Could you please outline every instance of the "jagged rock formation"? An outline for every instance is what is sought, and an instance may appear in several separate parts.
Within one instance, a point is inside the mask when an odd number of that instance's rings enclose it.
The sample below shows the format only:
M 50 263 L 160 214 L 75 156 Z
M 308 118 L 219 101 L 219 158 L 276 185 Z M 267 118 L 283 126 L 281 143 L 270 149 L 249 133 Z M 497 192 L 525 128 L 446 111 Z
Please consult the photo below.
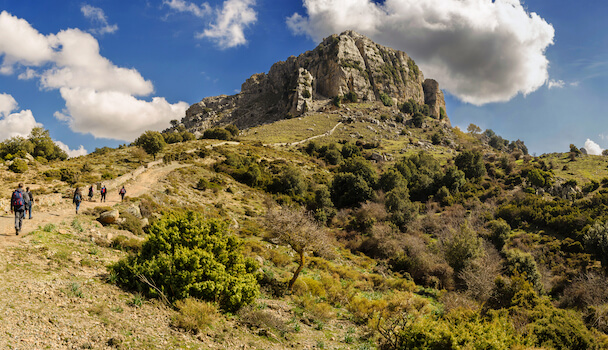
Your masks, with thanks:
M 326 102 L 336 96 L 342 96 L 353 91 L 361 101 L 380 101 L 380 96 L 385 94 L 394 100 L 395 105 L 413 99 L 419 104 L 429 104 L 431 116 L 444 121 L 449 126 L 449 120 L 445 114 L 445 103 L 443 94 L 435 80 L 425 78 L 415 63 L 406 53 L 379 45 L 364 36 L 352 31 L 347 31 L 339 35 L 333 35 L 327 38 L 313 50 L 274 64 L 267 74 L 263 73 L 255 74 L 242 84 L 241 93 L 230 96 L 224 95 L 205 98 L 188 109 L 182 123 L 189 131 L 198 132 L 216 125 L 234 124 L 241 129 L 299 115 L 316 109 L 320 102 Z

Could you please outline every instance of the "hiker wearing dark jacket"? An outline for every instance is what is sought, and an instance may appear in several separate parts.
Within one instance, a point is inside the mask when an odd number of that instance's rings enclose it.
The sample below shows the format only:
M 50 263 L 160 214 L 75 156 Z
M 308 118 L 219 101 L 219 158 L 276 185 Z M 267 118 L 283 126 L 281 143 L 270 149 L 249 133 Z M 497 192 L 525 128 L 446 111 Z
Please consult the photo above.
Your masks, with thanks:
M 77 187 L 74 193 L 73 198 L 73 202 L 76 206 L 76 214 L 78 214 L 79 207 L 82 200 L 82 195 L 81 191 L 79 187 Z
M 92 201 L 92 199 L 94 195 L 94 189 L 92 184 L 89 188 L 88 197 L 89 197 L 89 201 Z
M 29 201 L 30 202 L 26 203 L 26 212 L 29 213 L 29 219 L 32 219 L 32 207 L 34 203 L 34 199 L 29 187 L 27 187 L 26 190 L 25 194 L 27 194 Z
M 23 183 L 19 183 L 17 189 L 13 193 L 11 199 L 11 212 L 15 214 L 15 225 L 16 235 L 19 235 L 22 229 L 22 223 L 25 216 L 26 201 L 27 195 L 22 187 L 24 187 Z

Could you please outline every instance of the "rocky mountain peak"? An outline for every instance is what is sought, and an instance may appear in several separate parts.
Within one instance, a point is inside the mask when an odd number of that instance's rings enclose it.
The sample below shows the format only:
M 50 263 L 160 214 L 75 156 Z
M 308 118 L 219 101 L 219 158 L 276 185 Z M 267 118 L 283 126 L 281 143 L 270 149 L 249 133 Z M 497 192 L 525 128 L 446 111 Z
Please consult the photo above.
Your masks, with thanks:
M 445 114 L 445 100 L 437 82 L 431 79 L 425 79 L 415 62 L 404 52 L 380 45 L 366 37 L 353 31 L 347 31 L 326 38 L 313 50 L 272 65 L 268 73 L 254 74 L 242 84 L 240 93 L 230 96 L 223 95 L 214 97 L 208 97 L 190 107 L 181 123 L 190 131 L 199 132 L 214 125 L 234 124 L 240 128 L 245 128 L 315 111 L 322 106 L 326 106 L 332 98 L 354 92 L 360 101 L 380 101 L 388 97 L 392 99 L 395 106 L 411 99 L 420 105 L 428 104 L 431 115 L 449 124 L 449 120 Z

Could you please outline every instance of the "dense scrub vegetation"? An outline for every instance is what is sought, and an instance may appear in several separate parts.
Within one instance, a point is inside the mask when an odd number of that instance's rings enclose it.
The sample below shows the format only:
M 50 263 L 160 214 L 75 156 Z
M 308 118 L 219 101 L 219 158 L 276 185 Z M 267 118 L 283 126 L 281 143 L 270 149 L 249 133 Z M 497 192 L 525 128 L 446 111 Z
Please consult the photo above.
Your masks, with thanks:
M 401 129 L 406 151 L 384 160 L 377 157 L 385 141 L 316 139 L 291 149 L 279 150 L 256 143 L 208 147 L 209 139 L 229 140 L 240 133 L 231 127 L 208 129 L 197 142 L 182 134 L 182 141 L 190 144 L 165 151 L 165 161 L 180 160 L 194 165 L 169 182 L 174 186 L 165 191 L 170 205 L 203 212 L 216 211 L 219 218 L 239 217 L 239 238 L 225 234 L 225 224 L 189 213 L 164 215 L 145 230 L 149 238 L 139 251 L 111 268 L 121 285 L 150 297 L 163 297 L 182 308 L 194 298 L 217 303 L 223 311 L 239 311 L 238 316 L 248 326 L 263 324 L 278 334 L 286 333 L 286 325 L 250 306 L 258 295 L 289 301 L 319 325 L 341 316 L 362 331 L 357 342 L 382 349 L 542 348 L 551 349 L 593 349 L 608 346 L 606 315 L 608 296 L 604 288 L 608 266 L 608 180 L 590 179 L 584 182 L 561 177 L 555 158 L 531 157 L 522 141 L 509 142 L 489 131 L 470 126 L 467 134 L 457 129 L 431 129 L 440 122 L 431 119 L 424 107 L 409 101 L 400 106 L 400 114 L 383 118 Z M 180 198 L 186 196 L 214 199 L 206 206 Z M 243 198 L 229 207 L 224 197 L 244 193 Z M 414 137 L 434 146 L 412 147 Z M 357 104 L 356 96 L 346 95 L 339 100 Z M 263 206 L 250 199 L 257 195 L 266 198 Z M 176 131 L 174 136 L 162 135 L 165 142 L 184 131 Z M 242 255 L 259 260 L 258 267 Z M 422 123 L 415 122 L 417 113 L 423 116 Z M 560 161 L 573 162 L 566 153 Z

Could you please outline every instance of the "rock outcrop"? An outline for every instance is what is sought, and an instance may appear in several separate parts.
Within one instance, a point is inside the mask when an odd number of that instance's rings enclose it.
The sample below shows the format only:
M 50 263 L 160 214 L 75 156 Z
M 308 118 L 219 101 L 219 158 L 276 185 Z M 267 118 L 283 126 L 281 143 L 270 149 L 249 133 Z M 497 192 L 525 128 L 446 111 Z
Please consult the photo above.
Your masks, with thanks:
M 376 44 L 368 38 L 353 31 L 347 31 L 339 35 L 333 35 L 327 38 L 313 50 L 274 64 L 267 73 L 254 74 L 242 84 L 240 93 L 230 96 L 224 95 L 205 98 L 188 109 L 181 123 L 191 132 L 200 132 L 215 125 L 234 124 L 241 129 L 299 115 L 308 112 L 314 111 L 319 102 L 354 92 L 360 101 L 380 101 L 380 96 L 386 94 L 398 104 L 412 99 L 419 104 L 428 104 L 432 116 L 443 121 L 449 125 L 449 120 L 445 114 L 445 100 L 436 80 L 426 79 L 415 63 L 406 53 Z

